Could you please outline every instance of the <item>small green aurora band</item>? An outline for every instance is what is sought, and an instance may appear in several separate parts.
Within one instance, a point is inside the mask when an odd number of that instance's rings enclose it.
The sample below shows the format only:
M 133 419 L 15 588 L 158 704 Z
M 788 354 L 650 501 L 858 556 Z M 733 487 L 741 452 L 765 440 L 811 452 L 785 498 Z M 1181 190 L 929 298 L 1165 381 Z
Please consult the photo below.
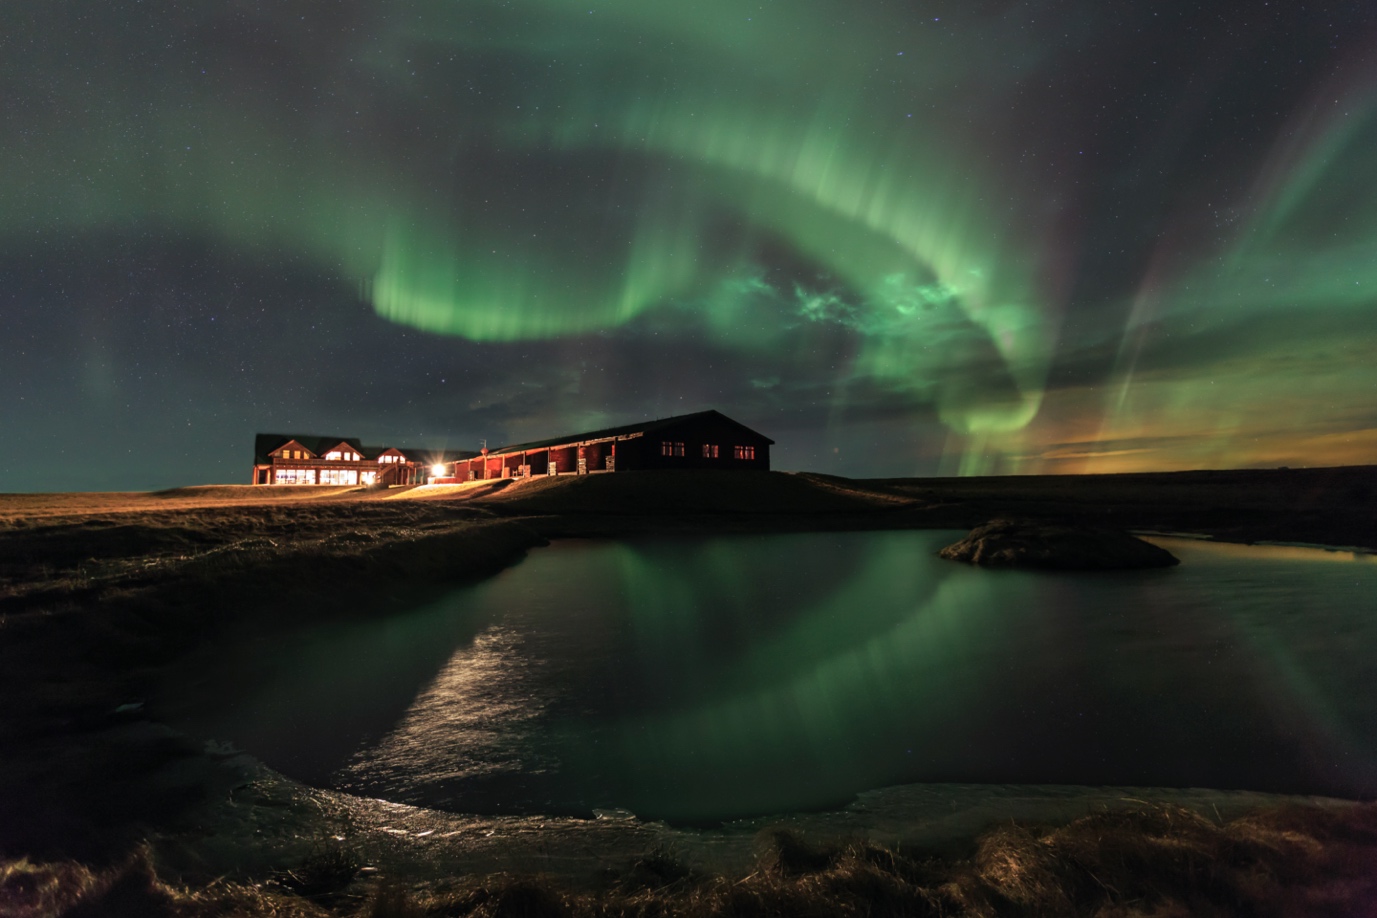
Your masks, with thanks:
M 1377 428 L 1363 393 L 1377 391 L 1377 364 L 1360 356 L 1377 350 L 1377 197 L 1367 193 L 1377 176 L 1372 167 L 1377 149 L 1377 84 L 1367 72 L 1342 74 L 1336 85 L 1325 86 L 1287 129 L 1262 167 L 1214 257 L 1181 259 L 1161 272 L 1167 279 L 1145 283 L 1129 314 L 1100 426 L 1091 442 L 1135 445 L 1166 437 L 1176 440 L 1173 459 L 1179 467 L 1223 466 L 1247 456 L 1254 464 L 1277 460 L 1298 465 L 1373 461 L 1377 453 Z M 1137 366 L 1145 350 L 1163 350 L 1172 335 L 1184 339 L 1178 348 L 1205 350 L 1190 373 Z M 1130 469 L 1139 450 L 1128 449 Z
M 898 423 L 939 435 L 940 468 L 956 473 L 1373 461 L 1377 420 L 1350 397 L 1377 385 L 1374 336 L 1377 102 L 1360 34 L 1341 57 L 1301 72 L 1303 88 L 1262 87 L 1197 58 L 1155 8 L 954 3 L 726 2 L 414 0 L 338 6 L 327 20 L 312 8 L 231 6 L 192 13 L 158 2 L 101 30 L 79 3 L 48 3 L 13 18 L 9 54 L 0 57 L 13 140 L 0 149 L 0 240 L 14 250 L 38 234 L 157 232 L 204 240 L 248 256 L 288 254 L 363 295 L 376 314 L 403 327 L 495 345 L 613 336 L 630 348 L 660 327 L 715 349 L 779 411 L 824 399 L 825 424 L 840 431 L 879 401 Z M 1259 127 L 1249 138 L 1193 134 L 1246 108 Z M 1127 99 L 1160 98 L 1140 116 Z M 1277 18 L 1264 38 L 1297 31 Z M 1076 68 L 1102 68 L 1103 87 Z

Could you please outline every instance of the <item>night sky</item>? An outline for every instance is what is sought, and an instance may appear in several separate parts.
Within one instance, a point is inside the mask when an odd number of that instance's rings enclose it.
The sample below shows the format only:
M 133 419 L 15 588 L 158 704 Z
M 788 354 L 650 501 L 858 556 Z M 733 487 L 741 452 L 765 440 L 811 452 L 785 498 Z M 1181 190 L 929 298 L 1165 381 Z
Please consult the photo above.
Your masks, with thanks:
M 907 0 L 503 0 L 41 1 L 0 4 L 0 468 L 0 491 L 139 489 L 249 480 L 254 432 L 285 431 L 470 449 L 715 407 L 776 439 L 774 466 L 862 476 L 1332 465 L 1377 461 L 1377 3 Z

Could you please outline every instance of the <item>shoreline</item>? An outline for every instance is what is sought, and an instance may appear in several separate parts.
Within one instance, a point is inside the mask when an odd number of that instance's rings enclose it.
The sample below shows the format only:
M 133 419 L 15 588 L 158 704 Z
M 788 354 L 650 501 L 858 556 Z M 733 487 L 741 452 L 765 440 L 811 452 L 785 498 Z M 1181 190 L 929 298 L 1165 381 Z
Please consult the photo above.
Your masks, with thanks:
M 1377 468 L 1319 470 L 1303 479 L 1312 510 L 1268 509 L 1278 486 L 1294 487 L 1296 472 L 1208 473 L 1168 481 L 1169 499 L 1150 493 L 1161 484 L 1138 476 L 1107 476 L 1074 501 L 1057 498 L 1070 481 L 896 480 L 861 482 L 810 475 L 649 473 L 363 492 L 341 489 L 266 495 L 240 485 L 135 495 L 0 496 L 0 682 L 12 703 L 0 720 L 0 742 L 17 752 L 3 763 L 0 844 L 3 854 L 109 862 L 143 838 L 155 839 L 160 863 L 188 876 L 226 872 L 208 847 L 194 854 L 195 827 L 261 810 L 263 832 L 320 838 L 300 824 L 272 828 L 267 814 L 317 812 L 316 828 L 329 828 L 328 813 L 358 809 L 343 795 L 307 788 L 227 750 L 208 749 L 142 716 L 140 700 L 186 655 L 230 628 L 304 627 L 338 613 L 343 599 L 355 615 L 384 615 L 457 585 L 489 578 L 553 539 L 900 529 L 965 529 L 1003 513 L 1118 526 L 1174 538 L 1192 531 L 1214 542 L 1267 543 L 1263 536 L 1324 532 L 1357 547 L 1304 545 L 1338 551 L 1377 551 L 1377 529 L 1367 501 L 1354 499 L 1355 490 L 1377 482 Z M 1250 807 L 1302 802 L 1332 808 L 1338 801 L 1238 792 L 1143 790 L 1150 803 L 1180 802 L 1203 793 L 1251 801 Z M 823 814 L 792 814 L 814 833 L 852 806 Z M 626 842 L 670 843 L 637 830 L 623 834 Z M 297 847 L 267 848 L 278 861 L 304 855 Z M 264 790 L 270 803 L 250 807 L 245 788 Z M 1109 789 L 1081 789 L 1084 799 L 1102 799 Z M 88 789 L 83 798 L 64 803 L 77 785 Z M 519 827 L 546 817 L 511 817 Z M 964 842 L 974 846 L 977 828 L 967 827 Z M 621 842 L 619 857 L 637 854 Z

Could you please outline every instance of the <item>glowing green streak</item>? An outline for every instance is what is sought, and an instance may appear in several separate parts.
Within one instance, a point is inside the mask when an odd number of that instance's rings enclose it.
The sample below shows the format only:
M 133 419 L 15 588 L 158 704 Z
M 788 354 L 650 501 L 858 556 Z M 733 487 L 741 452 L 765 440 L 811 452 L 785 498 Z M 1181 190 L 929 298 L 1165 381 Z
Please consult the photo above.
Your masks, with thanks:
M 788 238 L 800 250 L 826 264 L 881 306 L 911 316 L 915 301 L 932 300 L 932 289 L 961 292 L 953 298 L 973 323 L 984 329 L 1018 387 L 1014 398 L 968 406 L 953 398 L 943 409 L 944 420 L 967 433 L 1019 430 L 1036 414 L 1052 343 L 1049 325 L 1031 300 L 1030 285 L 1018 277 L 1017 260 L 999 254 L 997 229 L 980 215 L 979 188 L 969 175 L 922 146 L 903 145 L 897 137 L 879 145 L 879 154 L 857 147 L 843 135 L 845 105 L 825 106 L 802 128 L 786 118 L 699 100 L 683 103 L 642 104 L 623 116 L 621 146 L 641 148 L 715 166 L 731 176 L 749 176 L 749 193 L 735 181 L 724 182 L 726 195 L 737 201 L 743 192 L 751 194 L 741 208 L 756 222 Z M 871 347 L 863 359 L 865 370 L 882 378 L 905 380 L 929 361 L 913 347 L 921 342 L 922 327 L 895 329 L 909 339 L 906 350 L 894 336 Z M 605 140 L 582 128 L 588 121 L 580 118 L 557 131 L 552 141 L 570 150 Z M 904 283 L 907 270 L 915 279 L 910 287 Z
M 1369 317 L 1377 304 L 1377 261 L 1370 256 L 1377 241 L 1377 200 L 1368 194 L 1377 147 L 1377 93 L 1358 86 L 1328 118 L 1318 119 L 1297 139 L 1287 138 L 1259 181 L 1261 201 L 1252 219 L 1240 227 L 1222 258 L 1197 264 L 1175 283 L 1144 291 L 1129 317 L 1098 435 L 1101 441 L 1161 439 L 1168 448 L 1145 457 L 1146 467 L 1225 467 L 1238 464 L 1341 463 L 1372 460 L 1358 446 L 1327 456 L 1303 445 L 1308 438 L 1369 423 L 1339 393 L 1370 391 L 1377 382 L 1377 367 L 1352 355 L 1377 347 L 1377 332 Z M 1154 345 L 1153 334 L 1170 334 L 1173 349 L 1190 348 L 1193 337 L 1230 331 L 1187 371 L 1143 369 L 1142 353 Z M 1286 327 L 1285 335 L 1257 337 L 1254 328 Z
M 428 331 L 490 342 L 559 337 L 615 328 L 666 304 L 699 304 L 702 326 L 741 347 L 769 345 L 780 331 L 759 326 L 740 336 L 745 307 L 729 287 L 751 275 L 762 238 L 827 271 L 837 282 L 845 309 L 826 304 L 827 287 L 800 291 L 785 322 L 840 327 L 859 338 L 859 356 L 834 384 L 877 383 L 919 405 L 934 403 L 950 428 L 998 453 L 1002 434 L 1022 430 L 1039 409 L 1057 321 L 1032 281 L 1038 235 L 1005 212 L 1011 195 L 977 167 L 969 143 L 921 117 L 923 99 L 940 95 L 937 79 L 985 71 L 998 50 L 960 48 L 913 37 L 907 90 L 876 99 L 870 56 L 891 32 L 888 16 L 856 6 L 821 4 L 753 11 L 722 0 L 681 8 L 614 0 L 589 13 L 554 0 L 462 4 L 419 2 L 389 4 L 377 14 L 380 41 L 331 47 L 336 60 L 301 54 L 283 85 L 299 97 L 278 99 L 242 60 L 226 58 L 218 72 L 190 71 L 151 97 L 135 79 L 91 84 L 40 56 L 34 60 L 67 103 L 107 115 L 45 125 L 62 160 L 28 159 L 18 143 L 0 151 L 0 173 L 23 178 L 0 183 L 0 210 L 32 218 L 6 220 L 3 231 L 119 228 L 132 221 L 213 239 L 241 252 L 299 258 L 359 285 L 380 316 Z M 592 192 L 582 166 L 595 157 L 608 164 L 604 191 Z M 963 360 L 990 368 L 979 385 L 963 380 Z M 467 61 L 481 54 L 504 56 L 509 73 Z M 264 23 L 289 33 L 286 16 L 264 11 Z M 374 81 L 343 105 L 360 74 Z M 186 68 L 187 61 L 170 52 L 165 63 Z
M 612 254 L 619 283 L 606 276 L 592 281 L 558 252 L 527 253 L 516 265 L 486 265 L 461 212 L 454 217 L 460 230 L 390 231 L 386 254 L 372 284 L 372 300 L 381 315 L 428 330 L 488 340 L 562 336 L 613 327 L 672 298 L 697 297 L 709 327 L 723 335 L 739 327 L 730 288 L 710 279 L 751 274 L 746 264 L 726 254 L 705 256 L 722 213 L 787 242 L 793 251 L 825 267 L 860 297 L 860 310 L 840 323 L 860 334 L 862 351 L 851 372 L 898 390 L 919 402 L 937 400 L 942 419 L 955 430 L 992 444 L 991 435 L 1020 430 L 1037 414 L 1055 329 L 1029 278 L 1030 255 L 984 202 L 1000 193 L 971 166 L 972 159 L 938 129 L 867 110 L 862 71 L 842 64 L 818 74 L 808 53 L 744 39 L 739 31 L 703 28 L 710 15 L 737 15 L 726 4 L 688 18 L 631 4 L 611 4 L 597 13 L 686 42 L 694 55 L 705 54 L 756 75 L 756 90 L 726 95 L 712 89 L 601 84 L 605 76 L 540 91 L 539 98 L 484 127 L 504 149 L 622 158 L 653 174 L 657 162 L 672 163 L 676 182 L 693 189 L 669 204 L 653 179 L 641 190 L 641 213 L 624 255 Z M 965 325 L 960 353 L 989 362 L 996 371 L 978 386 L 957 382 L 957 362 L 944 347 L 955 325 Z M 567 33 L 530 36 L 532 52 L 581 56 L 593 49 L 579 44 L 580 27 L 569 19 Z M 458 26 L 446 39 L 461 45 L 472 43 Z M 831 321 L 805 305 L 804 319 Z M 556 25 L 569 10 L 549 4 Z M 783 90 L 791 82 L 803 88 L 822 80 L 826 87 Z M 825 47 L 826 29 L 808 37 Z

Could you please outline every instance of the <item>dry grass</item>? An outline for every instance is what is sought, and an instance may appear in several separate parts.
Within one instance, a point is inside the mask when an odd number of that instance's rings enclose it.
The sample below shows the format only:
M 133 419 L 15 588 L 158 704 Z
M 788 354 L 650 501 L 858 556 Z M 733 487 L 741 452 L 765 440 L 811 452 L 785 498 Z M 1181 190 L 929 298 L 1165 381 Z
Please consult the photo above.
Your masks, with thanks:
M 338 913 L 302 897 L 241 884 L 214 882 L 194 891 L 170 885 L 159 879 L 145 851 L 140 850 L 112 869 L 96 871 L 75 862 L 35 863 L 22 859 L 0 863 L 0 914 L 9 918 L 199 918 L 239 916 L 258 918 L 319 918 Z
M 443 892 L 410 891 L 389 880 L 300 896 L 277 890 L 218 882 L 192 891 L 161 882 L 141 852 L 103 873 L 72 863 L 35 864 L 23 859 L 0 865 L 0 913 L 17 918 L 80 916 L 362 916 L 369 918 L 438 918 L 443 915 L 512 918 L 807 918 L 827 916 L 970 916 L 976 918 L 1027 916 L 1095 916 L 1099 918 L 1190 916 L 1332 916 L 1377 916 L 1377 804 L 1339 809 L 1293 807 L 1260 812 L 1222 825 L 1185 809 L 1165 807 L 1091 816 L 1049 830 L 1010 825 L 985 834 L 970 859 L 944 861 L 860 841 L 816 844 L 784 831 L 770 834 L 754 871 L 740 878 L 704 876 L 666 852 L 656 852 L 605 876 L 597 889 L 576 889 L 539 876 L 500 876 L 456 881 Z
M 233 505 L 240 506 L 337 500 L 359 500 L 367 494 L 356 488 L 327 486 L 263 488 L 246 485 L 212 485 L 180 488 L 156 492 L 85 492 L 18 494 L 0 494 L 0 525 L 53 517 L 151 512 Z
M 771 472 L 690 470 L 673 472 L 644 472 L 531 479 L 489 495 L 483 503 L 506 512 L 580 515 L 589 514 L 667 516 L 801 515 L 819 517 L 836 514 L 867 514 L 915 505 L 914 501 L 872 491 L 861 486 L 846 487 L 838 481 Z

